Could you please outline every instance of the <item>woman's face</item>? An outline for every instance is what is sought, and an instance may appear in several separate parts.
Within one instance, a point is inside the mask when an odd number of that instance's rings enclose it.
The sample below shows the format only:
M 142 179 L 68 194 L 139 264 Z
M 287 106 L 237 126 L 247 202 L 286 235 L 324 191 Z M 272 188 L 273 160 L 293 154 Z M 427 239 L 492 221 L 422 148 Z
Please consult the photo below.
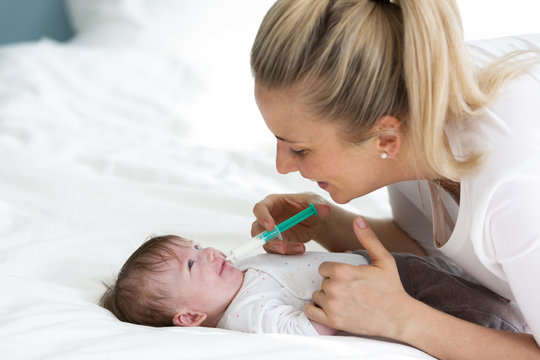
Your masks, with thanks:
M 380 152 L 376 146 L 375 138 L 360 145 L 353 145 L 345 142 L 340 135 L 340 127 L 335 122 L 325 121 L 315 116 L 288 91 L 282 90 L 269 90 L 261 86 L 255 86 L 255 93 L 256 102 L 267 126 L 277 139 L 276 166 L 278 172 L 284 174 L 297 171 L 305 178 L 316 181 L 321 188 L 327 191 L 335 202 L 343 204 L 388 184 L 385 161 L 381 159 Z

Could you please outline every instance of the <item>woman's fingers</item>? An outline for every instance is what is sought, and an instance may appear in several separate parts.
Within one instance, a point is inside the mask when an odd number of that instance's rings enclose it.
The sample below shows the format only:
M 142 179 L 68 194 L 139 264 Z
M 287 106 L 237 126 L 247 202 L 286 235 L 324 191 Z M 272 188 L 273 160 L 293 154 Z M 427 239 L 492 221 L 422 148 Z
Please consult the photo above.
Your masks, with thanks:
M 265 245 L 264 248 L 267 252 L 282 254 L 301 254 L 305 252 L 305 247 L 303 243 L 313 240 L 317 240 L 317 236 L 320 232 L 322 228 L 328 221 L 323 218 L 328 218 L 331 212 L 331 207 L 318 195 L 310 193 L 303 193 L 299 194 L 272 194 L 267 196 L 254 206 L 253 211 L 256 218 L 251 227 L 251 236 L 255 236 L 265 231 L 271 231 L 279 223 L 307 208 L 309 204 L 313 204 L 317 210 L 317 215 L 309 218 L 286 232 L 283 236 L 283 241 L 273 241 Z
M 263 247 L 266 251 L 270 253 L 285 254 L 303 254 L 305 251 L 305 246 L 303 243 L 295 242 L 287 242 L 279 240 L 274 239 L 265 244 Z
M 353 226 L 355 234 L 360 242 L 370 255 L 372 261 L 371 265 L 354 266 L 349 264 L 328 262 L 322 263 L 319 267 L 319 273 L 325 279 L 322 283 L 321 289 L 314 292 L 312 296 L 314 303 L 305 307 L 305 312 L 308 318 L 334 328 L 358 334 L 384 336 L 395 329 L 399 319 L 403 318 L 402 313 L 402 306 L 410 300 L 402 286 L 394 259 L 381 243 L 362 217 L 356 217 Z
M 251 230 L 251 234 L 252 236 L 256 236 L 258 234 L 267 230 L 263 224 L 257 219 L 252 223 Z
M 254 205 L 253 212 L 257 220 L 261 222 L 265 230 L 272 230 L 278 221 L 282 221 L 292 216 L 308 207 L 311 202 L 317 210 L 318 218 L 325 218 L 330 214 L 331 210 L 330 206 L 326 203 L 324 199 L 318 195 L 310 193 L 302 193 L 300 194 L 272 194 L 267 196 L 258 203 Z M 257 234 L 252 233 L 252 237 Z
M 305 304 L 303 310 L 306 315 L 309 319 L 320 323 L 329 326 L 329 319 L 324 309 L 325 305 L 326 295 L 326 287 L 325 283 L 331 280 L 327 277 L 323 277 L 321 284 L 320 290 L 314 291 L 312 295 L 313 303 Z M 328 266 L 335 263 L 327 262 Z
M 253 213 L 257 220 L 253 223 L 251 233 L 252 236 L 255 236 L 261 232 L 267 230 L 271 230 L 275 227 L 275 222 L 271 214 L 271 212 L 274 207 L 274 203 L 272 200 L 271 196 L 268 196 L 256 204 L 253 209 Z
M 383 245 L 373 231 L 368 225 L 364 218 L 359 216 L 354 219 L 353 229 L 357 238 L 366 251 L 367 250 L 371 258 L 372 265 L 381 265 L 387 262 L 395 263 L 391 255 Z
M 336 329 L 349 330 L 354 329 L 347 322 L 351 319 L 357 318 L 361 313 L 352 311 L 351 302 L 355 302 L 350 292 L 350 285 L 352 281 L 358 277 L 357 271 L 362 267 L 354 266 L 349 264 L 330 262 L 323 262 L 319 268 L 319 271 L 323 277 L 320 290 L 314 291 L 312 295 L 313 303 L 304 306 L 304 312 L 309 319 Z
M 330 326 L 328 317 L 323 309 L 315 304 L 316 303 L 308 303 L 304 305 L 303 311 L 309 319 L 325 325 Z
M 331 207 L 329 205 L 321 203 L 316 203 L 312 204 L 314 205 L 317 211 L 317 216 L 321 217 L 319 218 L 324 218 L 330 215 L 331 211 Z

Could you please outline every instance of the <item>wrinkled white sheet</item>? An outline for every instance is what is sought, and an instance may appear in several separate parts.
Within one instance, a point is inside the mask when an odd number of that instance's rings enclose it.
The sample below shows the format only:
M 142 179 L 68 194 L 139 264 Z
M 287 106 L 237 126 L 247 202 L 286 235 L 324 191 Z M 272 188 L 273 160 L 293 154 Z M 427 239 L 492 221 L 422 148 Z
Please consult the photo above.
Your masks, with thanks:
M 271 192 L 319 191 L 315 185 L 295 175 L 278 175 L 274 167 L 272 135 L 254 130 L 265 125 L 256 114 L 252 97 L 240 98 L 234 87 L 217 100 L 211 85 L 220 78 L 205 78 L 204 74 L 186 66 L 178 59 L 144 53 L 85 48 L 71 44 L 60 44 L 44 41 L 0 48 L 0 289 L 0 358 L 5 359 L 241 359 L 414 359 L 431 357 L 411 347 L 386 341 L 356 337 L 308 337 L 285 335 L 255 335 L 208 328 L 152 328 L 122 323 L 96 304 L 104 289 L 101 281 L 111 281 L 130 253 L 152 234 L 175 233 L 195 240 L 204 245 L 227 250 L 249 237 L 253 204 Z M 384 192 L 377 192 L 351 205 L 366 215 L 384 215 L 389 213 Z M 222 122 L 230 122 L 232 127 L 218 127 L 224 143 L 210 142 L 205 134 Z M 238 129 L 247 122 L 253 131 L 245 133 Z M 217 103 L 237 104 L 230 108 L 212 107 Z M 244 103 L 247 110 L 234 111 Z

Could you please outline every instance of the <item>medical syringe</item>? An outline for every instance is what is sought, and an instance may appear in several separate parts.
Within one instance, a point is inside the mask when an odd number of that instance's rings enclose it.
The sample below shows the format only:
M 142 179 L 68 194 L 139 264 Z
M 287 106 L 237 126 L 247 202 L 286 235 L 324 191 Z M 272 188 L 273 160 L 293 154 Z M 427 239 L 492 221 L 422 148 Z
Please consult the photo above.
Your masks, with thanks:
M 265 231 L 257 235 L 250 240 L 238 246 L 232 250 L 226 260 L 236 261 L 242 257 L 250 253 L 263 245 L 269 241 L 277 237 L 281 238 L 281 233 L 285 231 L 313 215 L 317 215 L 317 210 L 313 204 L 309 204 L 309 207 L 274 227 L 274 229 L 270 231 Z

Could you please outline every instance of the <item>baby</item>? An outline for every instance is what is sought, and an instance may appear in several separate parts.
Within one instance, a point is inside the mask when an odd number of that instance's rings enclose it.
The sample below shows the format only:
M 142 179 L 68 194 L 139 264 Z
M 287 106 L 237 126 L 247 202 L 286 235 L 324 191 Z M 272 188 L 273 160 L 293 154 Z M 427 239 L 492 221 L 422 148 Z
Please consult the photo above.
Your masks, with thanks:
M 233 264 L 225 260 L 226 256 L 214 248 L 202 248 L 192 242 L 174 235 L 166 235 L 152 238 L 140 246 L 129 258 L 120 271 L 115 284 L 108 287 L 99 304 L 109 310 L 120 320 L 137 324 L 156 326 L 198 326 L 215 327 L 253 333 L 288 333 L 310 335 L 333 335 L 337 330 L 309 320 L 302 311 L 304 304 L 311 302 L 312 293 L 320 288 L 322 278 L 318 273 L 319 264 L 326 261 L 342 262 L 354 265 L 365 265 L 369 263 L 367 255 L 323 252 L 308 252 L 299 256 L 266 254 L 250 257 Z M 442 259 L 427 259 L 407 254 L 395 254 L 396 261 L 404 287 L 409 294 L 433 307 L 472 322 L 488 327 L 521 332 L 527 328 L 521 316 L 505 299 L 479 285 L 451 273 L 451 264 L 444 269 L 436 263 Z M 447 290 L 449 296 L 440 296 L 441 285 Z M 436 296 L 430 296 L 431 284 L 435 287 Z M 452 309 L 459 309 L 453 314 Z

